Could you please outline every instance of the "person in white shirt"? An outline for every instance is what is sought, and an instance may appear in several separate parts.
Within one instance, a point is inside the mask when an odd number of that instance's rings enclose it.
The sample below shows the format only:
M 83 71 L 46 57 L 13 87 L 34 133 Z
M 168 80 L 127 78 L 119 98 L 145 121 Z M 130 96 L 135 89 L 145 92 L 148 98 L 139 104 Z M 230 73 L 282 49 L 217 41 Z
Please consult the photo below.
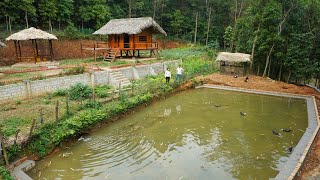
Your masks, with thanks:
M 183 69 L 180 64 L 177 69 L 176 79 L 177 81 L 181 81 L 182 77 L 182 73 Z
M 166 83 L 169 83 L 169 81 L 170 83 L 171 73 L 168 68 L 167 68 L 165 72 Z

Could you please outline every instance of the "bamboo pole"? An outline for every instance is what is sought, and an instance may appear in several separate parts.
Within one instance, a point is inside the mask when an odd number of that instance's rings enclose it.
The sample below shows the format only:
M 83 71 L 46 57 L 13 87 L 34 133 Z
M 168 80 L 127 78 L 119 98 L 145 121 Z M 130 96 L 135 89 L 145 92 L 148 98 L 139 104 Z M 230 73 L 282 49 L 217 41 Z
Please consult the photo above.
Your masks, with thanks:
M 69 114 L 69 94 L 67 94 L 66 97 L 66 113 L 68 117 Z
M 57 100 L 55 110 L 55 115 L 56 121 L 59 121 L 59 100 Z
M 18 135 L 20 131 L 20 129 L 17 129 L 16 131 L 14 143 L 15 145 L 17 142 Z
M 35 127 L 36 119 L 33 119 L 32 125 L 29 132 L 28 140 L 29 140 L 32 134 L 34 127 Z
M 3 141 L 4 137 L 3 139 L 2 124 L 0 127 L 0 144 L 3 154 L 3 155 L 5 162 L 6 166 L 9 166 L 9 162 L 6 149 L 5 143 Z

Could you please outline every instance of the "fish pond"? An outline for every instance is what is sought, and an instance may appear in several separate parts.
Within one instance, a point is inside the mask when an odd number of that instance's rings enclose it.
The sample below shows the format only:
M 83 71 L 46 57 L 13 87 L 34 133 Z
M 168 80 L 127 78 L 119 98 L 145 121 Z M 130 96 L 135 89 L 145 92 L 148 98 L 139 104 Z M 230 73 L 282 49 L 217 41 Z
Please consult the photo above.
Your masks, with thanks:
M 203 88 L 181 92 L 161 101 L 153 103 L 147 107 L 141 109 L 113 123 L 95 130 L 89 135 L 84 136 L 55 154 L 51 155 L 40 161 L 36 162 L 36 167 L 27 173 L 33 178 L 38 179 L 121 179 L 153 179 L 157 180 L 172 179 L 263 179 L 274 178 L 290 156 L 289 148 L 297 145 L 308 125 L 307 105 L 305 100 L 292 98 L 271 96 Z M 291 129 L 291 132 L 280 131 L 283 129 Z M 275 136 L 272 130 L 281 134 Z

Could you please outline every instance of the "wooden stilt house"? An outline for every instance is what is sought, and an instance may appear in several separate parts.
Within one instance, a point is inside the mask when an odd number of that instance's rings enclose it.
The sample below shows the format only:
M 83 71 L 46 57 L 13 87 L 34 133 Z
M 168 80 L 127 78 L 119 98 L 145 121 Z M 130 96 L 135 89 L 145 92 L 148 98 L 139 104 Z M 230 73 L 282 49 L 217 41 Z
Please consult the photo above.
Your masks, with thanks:
M 116 19 L 110 21 L 104 26 L 92 34 L 104 35 L 108 35 L 108 46 L 110 49 L 109 53 L 106 54 L 106 59 L 114 60 L 117 55 L 124 56 L 140 56 L 140 51 L 150 51 L 150 55 L 158 53 L 158 43 L 153 40 L 153 35 L 158 34 L 167 35 L 165 31 L 150 17 L 144 17 L 140 18 Z

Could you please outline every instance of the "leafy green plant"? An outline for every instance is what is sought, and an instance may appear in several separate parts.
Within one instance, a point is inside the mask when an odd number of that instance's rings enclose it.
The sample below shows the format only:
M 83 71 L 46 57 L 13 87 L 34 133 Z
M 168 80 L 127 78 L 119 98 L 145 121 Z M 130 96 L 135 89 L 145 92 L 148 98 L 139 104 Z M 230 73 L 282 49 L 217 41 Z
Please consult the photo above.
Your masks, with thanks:
M 67 95 L 68 91 L 67 89 L 59 89 L 53 93 L 53 96 L 56 96 L 54 97 L 59 96 L 63 96 Z
M 11 118 L 4 120 L 2 124 L 3 126 L 3 132 L 4 136 L 8 137 L 15 134 L 17 130 L 18 127 L 26 124 L 30 122 L 30 121 L 26 119 L 18 118 L 14 117 L 16 118 Z
M 75 85 L 70 87 L 69 92 L 69 96 L 71 100 L 78 100 L 89 97 L 91 93 L 91 89 L 88 85 L 84 85 L 80 83 L 79 83 Z
M 16 156 L 21 149 L 21 145 L 17 144 L 12 144 L 14 145 L 9 146 L 7 150 L 7 152 L 9 159 L 11 159 Z
M 102 86 L 97 86 L 93 89 L 95 89 L 95 93 L 97 97 L 101 98 L 105 98 L 110 96 L 110 93 L 109 95 L 108 90 L 112 89 L 112 87 L 108 85 L 100 85 Z
M 86 102 L 83 106 L 83 107 L 87 109 L 91 108 L 98 109 L 102 107 L 102 106 L 101 102 L 90 100 Z
M 1 178 L 0 179 L 7 180 L 14 180 L 14 179 L 10 174 L 8 170 L 3 166 L 0 166 L 0 172 Z

